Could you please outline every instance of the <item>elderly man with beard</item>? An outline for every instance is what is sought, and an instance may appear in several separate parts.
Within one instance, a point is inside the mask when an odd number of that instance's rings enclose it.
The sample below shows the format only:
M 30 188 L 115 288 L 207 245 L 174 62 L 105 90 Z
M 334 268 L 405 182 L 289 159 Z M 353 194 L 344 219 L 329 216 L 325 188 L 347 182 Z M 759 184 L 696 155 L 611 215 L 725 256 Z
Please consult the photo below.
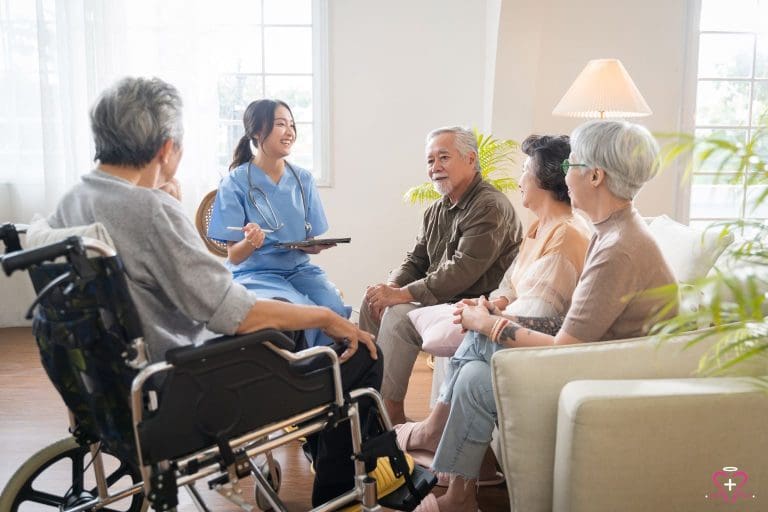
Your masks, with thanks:
M 384 356 L 384 379 L 381 390 L 390 417 L 395 424 L 405 422 L 404 400 L 413 366 L 422 344 L 422 339 L 406 314 L 416 308 L 487 295 L 495 289 L 516 255 L 522 238 L 521 224 L 508 198 L 481 178 L 476 137 L 472 131 L 459 127 L 446 127 L 428 133 L 426 144 L 427 172 L 437 191 L 443 196 L 426 210 L 415 245 L 398 268 L 391 272 L 387 282 L 368 286 L 361 309 L 360 328 L 375 334 Z

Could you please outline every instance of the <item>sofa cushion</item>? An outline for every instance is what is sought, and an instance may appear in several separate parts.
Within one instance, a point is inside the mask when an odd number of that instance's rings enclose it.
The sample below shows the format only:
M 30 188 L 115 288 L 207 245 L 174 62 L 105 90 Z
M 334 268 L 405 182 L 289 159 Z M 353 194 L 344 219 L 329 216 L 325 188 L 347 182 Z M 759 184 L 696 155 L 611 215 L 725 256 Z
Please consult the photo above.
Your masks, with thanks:
M 422 350 L 436 356 L 448 357 L 453 355 L 461 342 L 463 338 L 460 325 L 453 323 L 455 317 L 453 313 L 456 308 L 454 304 L 439 304 L 431 306 L 421 307 L 408 312 L 408 316 L 422 339 Z
M 679 282 L 690 283 L 706 276 L 719 256 L 734 239 L 732 234 L 722 234 L 720 230 L 716 229 L 701 230 L 678 223 L 665 215 L 661 215 L 653 219 L 648 227 Z

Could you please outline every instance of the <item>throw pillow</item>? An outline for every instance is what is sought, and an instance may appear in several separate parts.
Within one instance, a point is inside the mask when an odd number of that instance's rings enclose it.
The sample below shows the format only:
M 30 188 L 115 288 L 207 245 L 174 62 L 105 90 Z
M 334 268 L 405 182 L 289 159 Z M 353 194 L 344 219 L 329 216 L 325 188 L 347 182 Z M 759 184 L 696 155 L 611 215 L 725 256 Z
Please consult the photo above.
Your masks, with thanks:
M 664 215 L 653 218 L 648 227 L 679 282 L 684 283 L 690 283 L 707 275 L 717 259 L 727 246 L 732 243 L 734 238 L 732 234 L 722 235 L 718 228 L 702 230 L 681 224 Z
M 26 248 L 32 248 L 50 244 L 61 241 L 70 236 L 81 236 L 95 239 L 104 243 L 113 248 L 115 248 L 114 243 L 106 229 L 102 223 L 98 222 L 88 225 L 80 226 L 69 228 L 51 228 L 46 219 L 39 216 L 35 216 L 29 226 L 26 235 Z
M 439 304 L 415 309 L 408 313 L 409 318 L 422 338 L 422 350 L 439 357 L 448 357 L 453 355 L 465 336 L 461 332 L 461 325 L 453 323 L 455 306 L 451 304 Z

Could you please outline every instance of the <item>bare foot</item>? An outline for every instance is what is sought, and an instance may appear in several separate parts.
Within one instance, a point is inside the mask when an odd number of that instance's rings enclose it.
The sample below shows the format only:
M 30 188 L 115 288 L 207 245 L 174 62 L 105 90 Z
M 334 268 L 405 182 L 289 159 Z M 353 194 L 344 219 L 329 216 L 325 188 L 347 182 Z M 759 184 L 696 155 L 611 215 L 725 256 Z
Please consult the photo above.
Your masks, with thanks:
M 476 497 L 476 493 L 477 489 L 474 480 L 467 481 L 460 477 L 454 477 L 451 482 L 446 493 L 444 495 L 437 498 L 438 508 L 441 512 L 478 512 L 478 503 Z
M 428 421 L 424 421 L 420 422 L 416 422 L 412 432 L 406 449 L 426 450 L 433 453 L 436 451 L 442 435 L 442 429 L 438 431 L 431 429 Z

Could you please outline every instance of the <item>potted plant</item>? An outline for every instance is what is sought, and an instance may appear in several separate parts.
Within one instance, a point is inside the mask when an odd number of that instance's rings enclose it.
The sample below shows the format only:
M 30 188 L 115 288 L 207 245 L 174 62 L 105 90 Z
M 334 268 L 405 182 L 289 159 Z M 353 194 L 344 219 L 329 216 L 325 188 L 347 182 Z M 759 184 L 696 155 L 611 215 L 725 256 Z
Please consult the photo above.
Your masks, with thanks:
M 516 190 L 518 186 L 517 180 L 510 173 L 510 167 L 515 161 L 515 155 L 520 145 L 513 140 L 495 138 L 491 135 L 484 135 L 475 129 L 474 132 L 477 138 L 478 154 L 482 178 L 502 192 Z M 440 194 L 435 190 L 431 181 L 427 181 L 419 185 L 409 188 L 403 196 L 403 200 L 410 204 L 417 204 L 430 203 L 440 198 Z
M 715 375 L 722 374 L 756 357 L 768 357 L 768 222 L 759 219 L 743 220 L 715 222 L 708 229 L 719 230 L 721 236 L 733 231 L 738 241 L 729 246 L 718 261 L 722 263 L 708 276 L 680 289 L 681 303 L 698 302 L 700 306 L 693 310 L 682 309 L 678 315 L 655 326 L 654 331 L 663 338 L 701 326 L 711 326 L 722 334 L 718 343 L 701 359 L 699 370 L 702 375 Z M 763 115 L 757 128 L 744 144 L 713 135 L 698 138 L 688 135 L 661 135 L 667 142 L 662 149 L 662 165 L 666 166 L 681 157 L 688 159 L 686 178 L 694 166 L 716 169 L 719 182 L 751 185 L 768 185 L 768 114 Z M 748 200 L 747 209 L 748 213 L 768 203 L 768 186 Z M 690 344 L 696 344 L 707 336 L 703 335 L 692 340 Z M 661 293 L 677 293 L 670 288 Z

